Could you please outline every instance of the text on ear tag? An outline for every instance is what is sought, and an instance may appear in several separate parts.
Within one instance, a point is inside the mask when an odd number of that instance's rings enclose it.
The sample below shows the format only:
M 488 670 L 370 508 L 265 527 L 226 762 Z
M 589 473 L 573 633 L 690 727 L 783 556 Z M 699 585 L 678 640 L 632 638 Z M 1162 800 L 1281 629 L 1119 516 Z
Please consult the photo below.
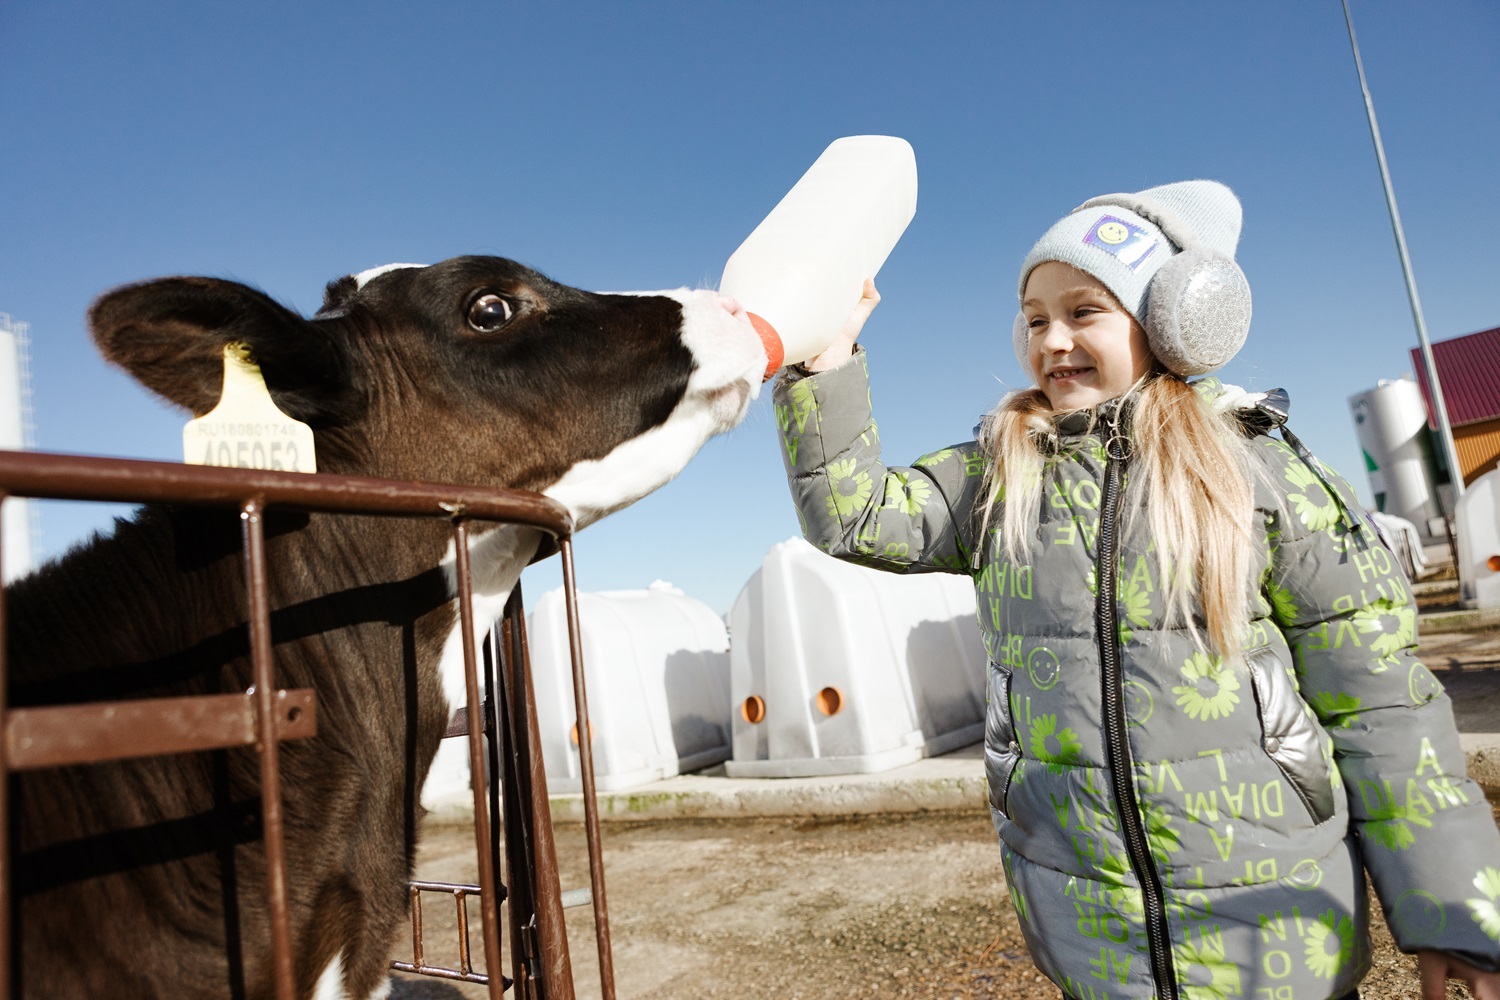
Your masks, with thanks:
M 184 462 L 188 464 L 314 473 L 316 469 L 312 428 L 280 411 L 270 396 L 263 377 L 246 344 L 233 341 L 225 346 L 223 387 L 220 401 L 209 413 L 189 421 L 183 429 Z

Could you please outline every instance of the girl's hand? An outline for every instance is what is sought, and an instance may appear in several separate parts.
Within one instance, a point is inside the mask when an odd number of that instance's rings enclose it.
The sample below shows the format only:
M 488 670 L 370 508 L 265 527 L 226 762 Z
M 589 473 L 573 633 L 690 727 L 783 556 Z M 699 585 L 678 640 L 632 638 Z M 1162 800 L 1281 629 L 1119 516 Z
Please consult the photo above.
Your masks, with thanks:
M 1418 958 L 1423 1000 L 1446 1000 L 1446 981 L 1451 978 L 1465 981 L 1476 1000 L 1500 1000 L 1500 973 L 1484 972 L 1444 952 L 1427 950 L 1418 952 Z
M 867 278 L 864 283 L 862 297 L 848 316 L 832 343 L 819 356 L 804 363 L 806 369 L 813 372 L 823 371 L 841 364 L 852 356 L 852 349 L 866 321 L 881 299 L 872 278 Z

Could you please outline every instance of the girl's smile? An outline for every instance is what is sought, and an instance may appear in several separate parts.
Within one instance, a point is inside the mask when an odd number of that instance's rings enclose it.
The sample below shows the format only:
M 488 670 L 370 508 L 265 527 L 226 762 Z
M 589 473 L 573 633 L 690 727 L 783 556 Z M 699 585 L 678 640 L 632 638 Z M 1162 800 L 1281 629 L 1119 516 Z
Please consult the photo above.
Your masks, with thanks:
M 1055 383 L 1079 378 L 1095 371 L 1092 367 L 1077 368 L 1069 367 L 1050 369 L 1046 376 Z

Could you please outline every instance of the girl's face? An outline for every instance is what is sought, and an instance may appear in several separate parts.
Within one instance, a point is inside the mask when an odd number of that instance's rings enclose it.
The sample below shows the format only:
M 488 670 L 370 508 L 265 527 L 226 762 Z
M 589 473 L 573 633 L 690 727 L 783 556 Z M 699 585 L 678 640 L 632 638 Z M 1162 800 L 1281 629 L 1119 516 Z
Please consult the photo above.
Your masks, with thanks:
M 1050 261 L 1038 265 L 1028 276 L 1021 309 L 1029 330 L 1028 355 L 1032 376 L 1055 410 L 1070 410 L 1091 407 L 1121 394 L 1156 365 L 1143 329 L 1101 282 L 1086 273 L 1062 262 Z

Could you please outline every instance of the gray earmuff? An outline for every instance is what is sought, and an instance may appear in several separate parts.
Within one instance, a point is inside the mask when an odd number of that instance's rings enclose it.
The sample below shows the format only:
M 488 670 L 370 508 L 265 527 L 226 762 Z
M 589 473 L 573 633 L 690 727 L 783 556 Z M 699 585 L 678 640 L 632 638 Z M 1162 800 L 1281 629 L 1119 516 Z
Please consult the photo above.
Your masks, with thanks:
M 1234 260 L 1202 244 L 1190 245 L 1159 268 L 1148 286 L 1145 329 L 1151 350 L 1164 367 L 1181 377 L 1207 374 L 1225 365 L 1242 347 L 1248 335 L 1251 316 L 1251 296 L 1249 283 Z
M 1164 367 L 1180 376 L 1202 375 L 1224 366 L 1238 351 L 1247 339 L 1251 318 L 1251 297 L 1248 281 L 1233 258 L 1207 246 L 1168 208 L 1138 195 L 1122 194 L 1089 199 L 1080 209 L 1110 205 L 1125 208 L 1156 225 L 1181 250 L 1157 270 L 1146 291 L 1144 326 L 1151 350 Z M 1017 351 L 1024 357 L 1024 340 L 1017 340 Z

